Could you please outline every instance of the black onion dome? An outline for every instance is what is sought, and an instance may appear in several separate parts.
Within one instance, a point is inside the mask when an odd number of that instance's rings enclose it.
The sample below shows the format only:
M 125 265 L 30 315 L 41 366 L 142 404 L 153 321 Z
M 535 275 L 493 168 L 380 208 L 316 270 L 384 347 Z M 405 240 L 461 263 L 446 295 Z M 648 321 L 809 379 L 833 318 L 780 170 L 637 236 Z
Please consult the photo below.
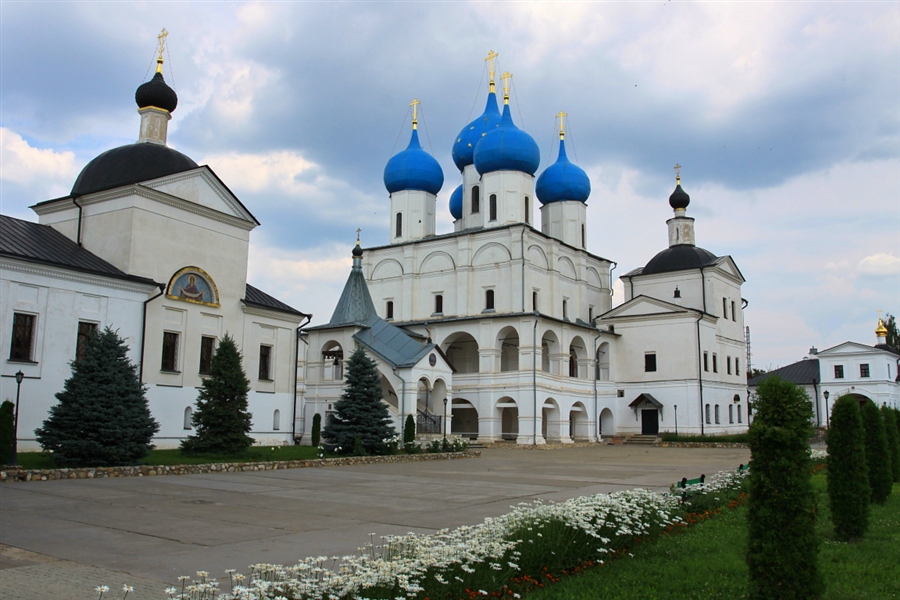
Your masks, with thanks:
M 363 254 L 363 249 L 359 246 L 361 245 L 357 244 L 352 251 L 352 256 L 355 257 L 361 257 Z
M 704 267 L 712 264 L 719 258 L 710 252 L 702 248 L 687 244 L 680 244 L 668 248 L 660 252 L 649 261 L 642 271 L 642 275 L 662 273 Z
M 139 108 L 143 108 L 152 106 L 166 110 L 171 113 L 176 109 L 178 100 L 176 92 L 166 84 L 162 74 L 157 72 L 151 80 L 139 86 L 136 91 L 135 96 L 135 100 Z
M 690 196 L 684 191 L 679 183 L 674 191 L 670 196 L 669 200 L 670 206 L 674 209 L 686 209 L 690 201 Z
M 160 144 L 143 142 L 119 147 L 102 153 L 87 164 L 76 179 L 71 192 L 72 196 L 78 196 L 153 179 L 197 168 L 198 166 L 192 159 L 177 151 Z

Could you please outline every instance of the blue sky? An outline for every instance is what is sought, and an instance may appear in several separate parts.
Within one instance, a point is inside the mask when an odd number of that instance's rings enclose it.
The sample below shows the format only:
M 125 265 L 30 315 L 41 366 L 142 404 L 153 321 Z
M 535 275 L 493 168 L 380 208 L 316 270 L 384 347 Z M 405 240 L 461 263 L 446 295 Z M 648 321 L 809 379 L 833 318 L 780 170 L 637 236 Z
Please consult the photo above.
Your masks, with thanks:
M 417 3 L 413 2 L 4 2 L 0 2 L 0 185 L 3 213 L 34 220 L 30 204 L 67 193 L 81 168 L 99 152 L 137 139 L 134 90 L 153 73 L 157 33 L 164 27 L 170 32 L 164 76 L 180 97 L 169 131 L 169 145 L 212 167 L 262 223 L 252 236 L 250 282 L 322 321 L 328 319 L 345 280 L 357 226 L 363 229 L 363 246 L 387 244 L 389 200 L 381 179 L 385 162 L 409 141 L 409 101 L 419 98 L 421 142 L 444 167 L 445 185 L 438 198 L 438 232 L 452 230 L 447 201 L 460 179 L 449 155 L 455 136 L 483 107 L 486 91 L 485 57 L 490 49 L 499 53 L 498 70 L 513 72 L 513 119 L 534 137 L 541 150 L 541 170 L 556 160 L 556 112 L 568 112 L 568 155 L 591 176 L 593 191 L 588 203 L 589 251 L 618 262 L 617 275 L 642 265 L 664 247 L 674 164 L 680 162 L 699 244 L 718 255 L 731 254 L 744 273 L 755 366 L 781 366 L 802 357 L 811 344 L 823 349 L 846 340 L 873 343 L 878 310 L 900 313 L 900 3 L 474 2 Z

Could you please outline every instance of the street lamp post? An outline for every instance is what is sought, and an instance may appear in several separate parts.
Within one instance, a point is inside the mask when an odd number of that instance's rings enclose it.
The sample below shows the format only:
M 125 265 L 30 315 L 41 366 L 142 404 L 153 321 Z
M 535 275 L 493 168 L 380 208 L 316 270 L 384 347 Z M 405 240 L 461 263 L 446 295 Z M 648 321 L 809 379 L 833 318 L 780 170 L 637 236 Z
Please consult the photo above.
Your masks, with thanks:
M 17 457 L 17 433 L 19 410 L 19 405 L 21 384 L 24 379 L 24 373 L 20 370 L 15 374 L 15 378 L 17 385 L 17 389 L 14 422 L 14 433 L 12 445 L 11 462 L 11 466 L 18 466 Z
M 822 393 L 825 401 L 826 421 L 826 428 L 830 427 L 830 411 L 828 405 L 828 401 L 830 394 L 828 390 L 826 390 Z
M 443 400 L 444 409 L 443 418 L 443 437 L 444 443 L 446 446 L 446 439 L 447 417 L 447 409 L 448 399 L 445 397 Z
M 675 422 L 675 434 L 677 437 L 678 433 L 677 412 L 677 403 L 675 406 L 674 404 Z

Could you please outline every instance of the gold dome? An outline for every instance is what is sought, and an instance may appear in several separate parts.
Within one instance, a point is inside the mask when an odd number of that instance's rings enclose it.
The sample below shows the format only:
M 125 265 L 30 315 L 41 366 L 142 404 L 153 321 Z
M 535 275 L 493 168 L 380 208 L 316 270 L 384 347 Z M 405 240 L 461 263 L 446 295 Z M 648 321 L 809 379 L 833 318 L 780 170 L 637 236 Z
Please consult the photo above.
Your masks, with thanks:
M 877 337 L 886 337 L 888 333 L 888 329 L 886 327 L 882 319 L 879 318 L 877 327 L 875 331 Z

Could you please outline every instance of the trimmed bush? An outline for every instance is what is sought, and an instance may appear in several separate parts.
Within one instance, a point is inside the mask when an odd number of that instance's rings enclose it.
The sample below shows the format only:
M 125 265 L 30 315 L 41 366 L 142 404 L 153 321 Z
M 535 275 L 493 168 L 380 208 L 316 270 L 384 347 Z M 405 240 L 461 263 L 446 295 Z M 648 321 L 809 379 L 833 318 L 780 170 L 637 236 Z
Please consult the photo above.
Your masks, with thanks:
M 10 463 L 12 458 L 12 449 L 15 435 L 14 428 L 14 415 L 15 409 L 14 405 L 11 401 L 7 400 L 0 405 L 0 463 L 5 465 Z
M 882 406 L 881 413 L 884 423 L 889 452 L 891 459 L 891 474 L 894 482 L 900 482 L 900 434 L 897 427 L 897 411 L 886 406 Z
M 819 541 L 815 533 L 816 502 L 811 483 L 811 464 L 808 440 L 809 424 L 812 417 L 812 404 L 804 389 L 773 376 L 759 385 L 755 404 L 755 418 L 749 429 L 749 440 L 751 455 L 749 484 L 748 539 L 749 598 L 757 600 L 786 599 L 819 599 L 824 591 L 824 582 L 818 571 L 817 560 Z
M 203 379 L 192 417 L 192 422 L 196 433 L 182 441 L 181 448 L 183 452 L 196 454 L 205 453 L 231 455 L 245 453 L 254 441 L 249 435 L 252 416 L 248 409 L 248 396 L 250 385 L 241 365 L 242 357 L 233 338 L 227 333 L 218 345 L 212 358 L 209 376 Z
M 315 413 L 313 417 L 311 435 L 311 440 L 312 446 L 316 447 L 319 446 L 321 435 L 321 422 L 322 418 L 320 413 Z
M 827 489 L 835 536 L 840 541 L 854 542 L 863 537 L 868 527 L 871 491 L 869 486 L 868 471 L 864 441 L 864 432 L 858 402 L 853 396 L 842 396 L 833 404 L 827 440 Z
M 871 501 L 878 504 L 884 504 L 891 493 L 893 477 L 891 471 L 890 456 L 884 427 L 884 423 L 879 410 L 873 402 L 867 400 L 861 407 L 861 413 L 865 434 L 865 452 L 871 490 Z
M 416 429 L 415 419 L 413 415 L 409 414 L 406 419 L 404 427 L 403 438 L 404 446 L 412 443 L 415 441 Z
M 82 357 L 72 362 L 72 376 L 65 381 L 63 390 L 55 395 L 59 402 L 50 408 L 50 414 L 41 427 L 35 430 L 36 439 L 45 450 L 52 451 L 55 464 L 65 467 L 97 467 L 133 464 L 147 455 L 152 446 L 152 438 L 160 427 L 151 415 L 146 397 L 135 366 L 126 355 L 129 349 L 117 332 L 108 327 L 101 332 L 95 332 L 89 337 Z

